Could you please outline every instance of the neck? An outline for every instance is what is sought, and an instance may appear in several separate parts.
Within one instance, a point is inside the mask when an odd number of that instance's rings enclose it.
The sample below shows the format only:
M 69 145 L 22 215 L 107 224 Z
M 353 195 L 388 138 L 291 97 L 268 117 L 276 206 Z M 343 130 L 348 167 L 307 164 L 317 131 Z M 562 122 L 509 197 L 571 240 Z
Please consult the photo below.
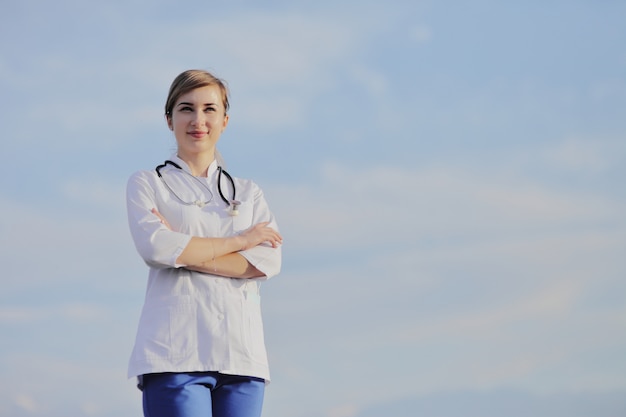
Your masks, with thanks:
M 190 154 L 184 153 L 179 150 L 178 157 L 182 159 L 189 167 L 193 176 L 206 177 L 209 165 L 213 162 L 214 158 L 214 151 L 194 154 Z

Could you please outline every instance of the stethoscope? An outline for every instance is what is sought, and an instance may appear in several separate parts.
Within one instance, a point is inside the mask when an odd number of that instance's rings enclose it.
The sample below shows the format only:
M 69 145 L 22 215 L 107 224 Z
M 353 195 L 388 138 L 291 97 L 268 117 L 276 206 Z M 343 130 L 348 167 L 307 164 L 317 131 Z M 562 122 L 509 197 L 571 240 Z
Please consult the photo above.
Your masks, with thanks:
M 200 208 L 202 208 L 212 200 L 213 194 L 206 184 L 193 175 L 182 169 L 182 167 L 176 163 L 170 160 L 166 160 L 163 164 L 157 166 L 155 170 L 158 176 L 171 193 L 182 203 L 188 205 L 195 205 Z M 211 196 L 209 200 L 206 201 L 196 200 L 192 202 L 188 202 L 179 197 L 179 195 L 167 184 L 160 171 L 163 168 L 168 164 L 180 170 L 195 180 L 204 188 L 208 191 Z M 238 206 L 242 203 L 236 199 L 236 192 L 234 180 L 229 173 L 224 170 L 221 166 L 218 166 L 218 175 L 217 184 L 218 192 L 221 198 L 229 207 L 229 214 L 232 216 L 238 216 Z M 228 200 L 223 194 L 221 184 L 222 174 L 227 178 L 231 185 L 232 189 L 232 199 Z

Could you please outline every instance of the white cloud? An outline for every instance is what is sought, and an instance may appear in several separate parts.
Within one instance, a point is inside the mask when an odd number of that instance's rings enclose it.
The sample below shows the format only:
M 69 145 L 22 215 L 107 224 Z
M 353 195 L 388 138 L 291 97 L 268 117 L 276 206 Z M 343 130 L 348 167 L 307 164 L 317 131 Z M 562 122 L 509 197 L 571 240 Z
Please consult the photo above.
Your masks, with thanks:
M 105 359 L 102 363 L 63 359 L 47 354 L 38 355 L 30 354 L 10 354 L 4 353 L 2 359 L 3 377 L 0 381 L 0 402 L 4 404 L 13 404 L 17 407 L 11 410 L 12 414 L 17 416 L 38 415 L 54 416 L 73 415 L 120 415 L 140 412 L 140 395 L 132 381 L 126 381 L 123 369 L 108 366 L 109 361 Z M 54 387 L 71 388 L 71 395 L 65 395 Z
M 329 417 L 354 417 L 358 415 L 360 409 L 356 405 L 352 404 L 343 404 L 345 405 L 338 406 L 330 409 L 327 415 Z
M 125 184 L 121 183 L 111 183 L 110 179 L 106 180 L 101 178 L 86 178 L 83 176 L 69 179 L 59 187 L 64 197 L 70 201 L 70 205 L 86 206 L 90 206 L 94 208 L 94 212 L 99 211 L 119 214 L 125 214 L 124 198 L 125 194 Z
M 589 295 L 620 291 L 621 254 L 626 248 L 622 203 L 605 195 L 563 189 L 510 172 L 498 177 L 485 176 L 481 169 L 438 167 L 409 169 L 379 165 L 354 169 L 331 163 L 323 167 L 317 184 L 271 188 L 272 199 L 285 239 L 285 259 L 292 253 L 306 264 L 286 271 L 267 286 L 265 310 L 278 327 L 269 326 L 277 370 L 300 384 L 314 377 L 298 366 L 298 357 L 342 357 L 336 372 L 363 381 L 352 390 L 335 381 L 344 401 L 358 397 L 357 391 L 375 389 L 367 374 L 391 375 L 407 395 L 441 389 L 492 387 L 511 385 L 546 391 L 559 387 L 590 389 L 601 387 L 595 383 L 585 383 L 586 371 L 577 368 L 564 376 L 558 371 L 542 377 L 546 369 L 565 369 L 582 360 L 585 353 L 623 345 L 625 339 L 610 330 L 622 326 L 623 307 L 593 304 Z M 620 388 L 617 371 L 606 373 L 608 381 L 601 389 Z M 403 393 L 377 387 L 371 401 Z M 618 229 L 606 229 L 607 221 Z M 287 313 L 292 321 L 280 318 Z
M 37 321 L 45 317 L 44 312 L 39 309 L 35 309 L 23 307 L 2 307 L 0 310 L 0 323 L 6 324 L 11 323 L 11 324 L 28 322 Z
M 0 307 L 0 323 L 7 325 L 35 325 L 52 320 L 57 320 L 68 323 L 71 322 L 95 322 L 111 318 L 112 308 L 85 303 L 73 302 L 64 302 L 58 305 L 29 307 L 21 306 L 10 306 Z
M 626 147 L 621 140 L 612 140 L 604 138 L 571 138 L 558 143 L 555 146 L 549 147 L 543 151 L 543 157 L 547 162 L 562 170 L 592 174 L 603 173 L 620 163 L 620 159 L 626 154 Z
M 17 394 L 14 399 L 16 405 L 20 408 L 30 413 L 35 413 L 41 410 L 38 405 L 36 400 L 31 396 L 27 394 Z
M 222 23 L 214 29 L 223 33 L 228 41 L 223 46 L 224 52 L 233 57 L 235 62 L 241 64 L 240 70 L 244 70 L 245 78 L 252 84 L 260 83 L 271 86 L 310 83 L 316 89 L 328 74 L 328 66 L 347 59 L 359 35 L 353 31 L 349 23 L 327 16 L 296 14 L 255 14 L 236 18 Z
M 231 113 L 231 120 L 235 123 L 240 124 L 259 131 L 265 132 L 270 131 L 283 130 L 299 126 L 304 123 L 307 117 L 306 110 L 306 103 L 301 99 L 291 94 L 275 94 L 270 96 L 255 95 L 245 98 L 241 102 L 237 104 L 237 109 Z M 232 116 L 236 114 L 236 118 Z
M 374 98 L 379 99 L 383 98 L 388 91 L 389 87 L 389 82 L 384 74 L 369 68 L 361 66 L 354 66 L 351 71 L 351 79 L 363 85 L 365 88 Z
M 426 237 L 439 239 L 474 234 L 474 239 L 497 235 L 506 240 L 541 231 L 584 226 L 600 222 L 608 218 L 619 219 L 619 214 L 623 209 L 619 202 L 596 195 L 569 193 L 521 178 L 513 177 L 493 177 L 442 167 L 411 170 L 392 166 L 377 166 L 366 169 L 351 169 L 335 163 L 324 166 L 319 183 L 306 188 L 302 186 L 272 190 L 285 232 L 293 235 L 294 243 L 305 247 L 322 249 L 359 247 L 381 244 L 412 244 Z
M 597 80 L 592 83 L 589 93 L 592 99 L 596 102 L 605 102 L 611 100 L 620 100 L 623 102 L 626 98 L 626 81 L 622 78 L 606 78 L 608 79 Z
M 476 294 L 476 296 L 485 300 L 485 304 L 474 311 L 469 310 L 459 311 L 451 311 L 439 317 L 430 315 L 426 320 L 416 320 L 412 323 L 405 323 L 409 326 L 399 332 L 397 328 L 393 337 L 400 337 L 405 343 L 410 341 L 414 344 L 440 338 L 452 337 L 456 339 L 474 339 L 478 338 L 504 340 L 497 334 L 508 333 L 507 329 L 521 322 L 536 320 L 543 320 L 549 322 L 562 319 L 573 313 L 573 308 L 580 295 L 582 288 L 581 284 L 567 280 L 551 280 L 547 277 L 543 277 L 547 282 L 543 287 L 533 288 L 533 293 L 519 297 L 513 297 L 512 302 L 502 305 L 496 300 Z M 502 281 L 507 281 L 508 277 L 502 277 Z M 391 343 L 387 338 L 386 343 Z
M 620 187 L 603 188 L 606 174 L 620 173 L 625 153 L 619 122 L 601 127 L 614 135 L 613 140 L 591 133 L 596 127 L 598 105 L 621 109 L 624 83 L 616 78 L 588 82 L 587 66 L 551 69 L 557 76 L 530 73 L 481 56 L 470 65 L 447 65 L 462 62 L 464 51 L 418 47 L 438 39 L 439 31 L 454 41 L 466 28 L 446 27 L 444 20 L 427 25 L 406 5 L 316 4 L 315 11 L 294 7 L 204 9 L 190 14 L 177 8 L 161 19 L 154 3 L 146 14 L 143 1 L 86 5 L 78 1 L 36 2 L 13 3 L 1 19 L 5 33 L 21 33 L 17 39 L 6 38 L 6 52 L 0 59 L 0 87 L 9 99 L 4 104 L 6 154 L 30 157 L 43 152 L 55 165 L 70 153 L 97 162 L 97 150 L 118 148 L 124 153 L 140 138 L 144 158 L 163 130 L 162 103 L 171 78 L 188 66 L 215 69 L 233 88 L 233 113 L 246 129 L 264 132 L 318 122 L 311 107 L 330 92 L 349 99 L 355 87 L 377 99 L 376 116 L 359 118 L 341 127 L 330 119 L 327 128 L 376 133 L 376 120 L 406 140 L 419 137 L 420 167 L 373 165 L 378 148 L 359 149 L 358 170 L 335 160 L 321 167 L 318 178 L 266 188 L 286 238 L 284 273 L 264 286 L 264 305 L 275 385 L 267 392 L 272 416 L 357 416 L 367 404 L 398 396 L 468 387 L 522 386 L 537 391 L 623 389 L 626 385 L 622 368 L 624 313 L 623 302 L 624 204 Z M 126 386 L 124 367 L 145 285 L 145 268 L 136 255 L 127 231 L 121 186 L 87 173 L 51 190 L 49 200 L 0 201 L 5 304 L 0 310 L 0 323 L 8 336 L 1 351 L 0 414 L 113 415 L 140 414 L 140 397 L 131 380 Z M 603 62 L 617 46 L 599 31 L 590 31 L 600 48 L 595 57 L 575 47 L 577 61 L 593 62 L 594 70 L 615 72 Z M 5 171 L 6 179 L 32 166 L 25 160 Z M 550 135 L 572 134 L 556 145 L 537 145 Z M 415 55 L 403 54 L 407 42 L 413 42 Z M 426 51 L 433 51 L 427 66 L 419 64 Z M 24 126 L 45 126 L 45 137 L 39 129 L 23 130 Z M 497 45 L 485 38 L 485 52 Z M 440 165 L 423 166 L 428 159 L 440 161 Z M 68 175 L 52 169 L 41 175 Z M 428 7 L 434 17 L 444 10 Z M 413 79 L 417 66 L 424 76 Z M 77 387 L 67 393 L 56 387 Z
M 170 82 L 180 71 L 190 68 L 203 68 L 214 71 L 230 83 L 233 94 L 233 111 L 241 125 L 254 129 L 274 130 L 300 124 L 304 120 L 312 100 L 333 86 L 337 79 L 331 70 L 350 61 L 364 40 L 363 30 L 357 24 L 324 15 L 297 13 L 248 12 L 237 15 L 169 22 L 164 31 L 164 22 L 138 20 L 119 13 L 106 14 L 106 19 L 118 22 L 105 29 L 101 38 L 94 35 L 93 49 L 107 44 L 106 59 L 92 53 L 84 53 L 81 46 L 72 42 L 62 52 L 57 50 L 43 51 L 37 58 L 37 65 L 29 65 L 31 58 L 22 56 L 20 48 L 14 49 L 15 59 L 4 61 L 0 67 L 4 83 L 28 92 L 35 84 L 41 91 L 35 105 L 15 116 L 41 122 L 54 132 L 59 146 L 66 142 L 74 145 L 86 139 L 101 146 L 120 145 L 131 136 L 161 127 L 162 105 Z M 21 136 L 37 140 L 37 133 L 20 132 Z M 70 36 L 67 32 L 60 32 L 57 37 Z
M 92 291 L 101 288 L 108 288 L 120 278 L 119 273 L 120 265 L 125 265 L 127 275 L 139 278 L 125 281 L 129 288 L 140 288 L 143 282 L 141 278 L 146 275 L 140 271 L 143 264 L 138 260 L 127 228 L 122 195 L 117 196 L 117 203 L 79 186 L 73 182 L 72 195 L 78 199 L 76 203 L 56 200 L 54 205 L 43 205 L 38 201 L 32 204 L 6 200 L 0 202 L 0 227 L 3 231 L 4 250 L 0 252 L 0 260 L 5 267 L 6 274 L 2 281 L 7 294 L 22 294 L 25 290 L 35 291 L 45 288 L 59 296 L 66 286 L 77 285 Z M 104 274 L 108 272 L 111 276 L 104 279 L 95 279 L 93 275 Z
M 430 27 L 426 25 L 413 25 L 409 30 L 409 38 L 413 41 L 419 44 L 428 43 L 432 38 L 432 31 Z

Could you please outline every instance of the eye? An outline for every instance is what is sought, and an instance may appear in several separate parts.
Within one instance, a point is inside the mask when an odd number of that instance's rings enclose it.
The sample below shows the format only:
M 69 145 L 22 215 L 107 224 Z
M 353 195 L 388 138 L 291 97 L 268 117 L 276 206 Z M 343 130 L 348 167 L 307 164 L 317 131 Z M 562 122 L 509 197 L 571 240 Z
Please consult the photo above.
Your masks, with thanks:
M 216 110 L 216 108 L 211 106 L 206 108 L 205 107 L 205 112 L 215 112 Z
M 184 112 L 190 112 L 194 110 L 189 106 L 184 106 L 180 108 L 179 107 L 179 111 Z

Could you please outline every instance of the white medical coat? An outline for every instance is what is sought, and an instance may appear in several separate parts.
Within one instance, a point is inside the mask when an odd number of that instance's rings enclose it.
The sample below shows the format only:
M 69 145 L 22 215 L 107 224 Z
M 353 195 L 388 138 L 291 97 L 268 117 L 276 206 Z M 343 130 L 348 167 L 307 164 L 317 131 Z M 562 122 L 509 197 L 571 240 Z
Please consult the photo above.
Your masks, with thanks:
M 227 206 L 220 197 L 217 188 L 217 163 L 213 162 L 209 168 L 207 177 L 193 177 L 170 165 L 160 169 L 169 186 L 186 202 L 211 200 L 203 207 L 183 204 L 160 180 L 155 171 L 140 171 L 130 177 L 127 187 L 127 210 L 131 234 L 138 252 L 149 267 L 148 282 L 134 347 L 129 363 L 128 377 L 158 372 L 218 371 L 223 373 L 258 377 L 269 381 L 269 371 L 262 326 L 259 286 L 261 282 L 277 274 L 281 266 L 281 249 L 265 244 L 239 253 L 267 276 L 255 279 L 235 279 L 187 270 L 175 262 L 192 236 L 207 237 L 226 237 L 234 235 L 262 221 L 269 221 L 269 227 L 279 229 L 260 188 L 252 181 L 235 178 L 236 197 L 241 203 L 238 216 L 230 216 Z M 233 195 L 230 182 L 222 175 L 222 189 L 227 199 Z M 151 211 L 155 207 L 169 222 L 173 230 L 168 230 Z M 189 167 L 178 157 L 171 158 L 189 174 Z M 197 183 L 196 179 L 203 182 L 209 190 Z

